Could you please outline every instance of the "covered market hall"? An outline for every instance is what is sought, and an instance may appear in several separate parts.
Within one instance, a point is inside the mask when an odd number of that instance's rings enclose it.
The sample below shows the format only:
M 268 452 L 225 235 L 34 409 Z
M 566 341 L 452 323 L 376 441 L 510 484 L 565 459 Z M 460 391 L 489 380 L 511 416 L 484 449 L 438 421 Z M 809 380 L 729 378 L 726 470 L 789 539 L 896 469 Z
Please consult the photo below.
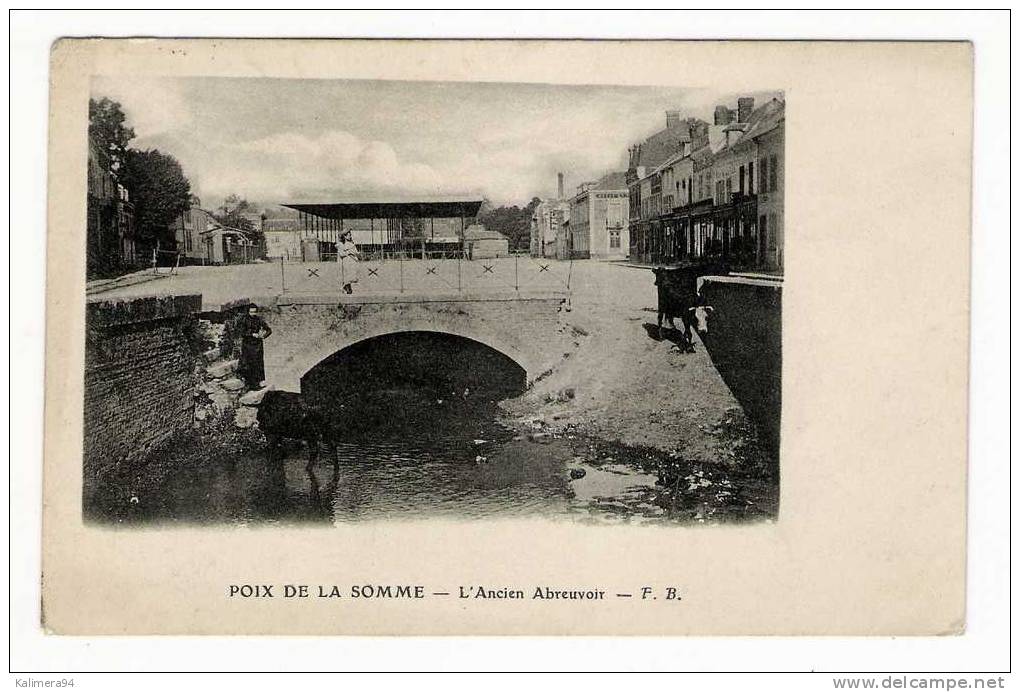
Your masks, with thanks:
M 347 231 L 365 259 L 455 257 L 462 256 L 466 229 L 474 224 L 482 203 L 481 199 L 459 198 L 444 199 L 397 201 L 393 200 L 308 203 L 289 203 L 282 205 L 298 212 L 303 237 L 302 242 L 304 259 L 335 259 L 337 242 Z

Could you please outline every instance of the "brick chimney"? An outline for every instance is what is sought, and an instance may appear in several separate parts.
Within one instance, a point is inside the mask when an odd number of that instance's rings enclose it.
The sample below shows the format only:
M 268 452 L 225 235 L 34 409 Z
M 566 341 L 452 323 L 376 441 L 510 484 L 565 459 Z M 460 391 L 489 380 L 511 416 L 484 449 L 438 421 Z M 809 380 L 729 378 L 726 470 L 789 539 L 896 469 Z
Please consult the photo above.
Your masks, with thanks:
M 729 108 L 723 105 L 719 105 L 715 107 L 714 116 L 714 123 L 716 126 L 725 125 L 729 125 L 733 119 L 733 111 Z
M 695 151 L 703 147 L 708 145 L 708 125 L 702 121 L 699 121 L 690 127 L 690 133 L 691 143 L 690 147 L 691 151 Z
M 557 199 L 564 199 L 564 175 L 561 171 L 557 174 L 558 178 L 558 190 Z
M 754 103 L 755 101 L 753 97 L 742 97 L 737 100 L 738 112 L 738 117 L 737 121 L 740 123 L 744 123 L 748 122 L 751 114 L 754 109 Z
M 642 145 L 640 144 L 635 144 L 629 150 L 629 170 L 636 170 L 640 161 Z
M 666 110 L 666 129 L 672 129 L 679 128 L 681 123 L 680 111 L 676 110 Z

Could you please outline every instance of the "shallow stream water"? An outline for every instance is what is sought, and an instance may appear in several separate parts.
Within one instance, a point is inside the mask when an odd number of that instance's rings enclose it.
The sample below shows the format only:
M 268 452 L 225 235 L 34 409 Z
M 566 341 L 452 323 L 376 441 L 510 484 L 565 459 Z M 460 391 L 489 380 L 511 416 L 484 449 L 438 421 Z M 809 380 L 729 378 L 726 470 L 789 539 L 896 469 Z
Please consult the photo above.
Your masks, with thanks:
M 337 524 L 367 520 L 406 520 L 426 518 L 476 519 L 539 516 L 608 523 L 665 523 L 767 519 L 775 515 L 777 496 L 774 479 L 719 465 L 690 465 L 660 452 L 602 444 L 567 432 L 516 433 L 499 424 L 494 403 L 421 390 L 396 389 L 375 393 L 371 400 L 347 404 L 335 422 L 340 432 L 334 453 L 324 445 L 310 465 L 311 451 L 300 441 L 287 441 L 278 449 L 268 449 L 258 430 L 230 430 L 181 443 L 139 468 L 110 479 L 87 504 L 86 514 L 95 521 L 134 524 L 215 523 L 222 524 L 307 523 Z

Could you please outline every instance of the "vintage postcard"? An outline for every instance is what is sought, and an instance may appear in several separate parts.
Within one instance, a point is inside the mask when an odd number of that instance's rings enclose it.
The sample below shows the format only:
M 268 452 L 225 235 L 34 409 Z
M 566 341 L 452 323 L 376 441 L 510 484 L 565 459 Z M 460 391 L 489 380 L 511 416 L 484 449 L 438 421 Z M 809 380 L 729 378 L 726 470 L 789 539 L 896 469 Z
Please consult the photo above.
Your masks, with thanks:
M 963 631 L 972 52 L 965 43 L 67 40 L 52 51 L 46 450 L 42 627 L 54 634 L 949 634 Z

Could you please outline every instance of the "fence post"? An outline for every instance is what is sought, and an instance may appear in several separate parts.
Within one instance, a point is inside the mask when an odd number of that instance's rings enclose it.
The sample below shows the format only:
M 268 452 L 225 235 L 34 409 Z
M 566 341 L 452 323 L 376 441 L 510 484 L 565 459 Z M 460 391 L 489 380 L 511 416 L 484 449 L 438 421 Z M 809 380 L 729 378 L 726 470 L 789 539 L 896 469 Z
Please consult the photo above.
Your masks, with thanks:
M 458 292 L 462 291 L 461 290 L 461 258 L 458 254 L 457 260 L 458 284 Z
M 286 292 L 285 281 L 285 270 L 284 257 L 282 254 L 280 258 L 281 272 L 281 294 Z
M 398 260 L 400 283 L 400 293 L 403 293 L 404 288 L 403 281 L 403 263 L 402 261 L 403 257 L 403 253 L 398 254 Z
M 515 261 L 515 291 L 519 291 L 519 285 L 518 262 L 518 257 L 515 253 L 514 257 Z

